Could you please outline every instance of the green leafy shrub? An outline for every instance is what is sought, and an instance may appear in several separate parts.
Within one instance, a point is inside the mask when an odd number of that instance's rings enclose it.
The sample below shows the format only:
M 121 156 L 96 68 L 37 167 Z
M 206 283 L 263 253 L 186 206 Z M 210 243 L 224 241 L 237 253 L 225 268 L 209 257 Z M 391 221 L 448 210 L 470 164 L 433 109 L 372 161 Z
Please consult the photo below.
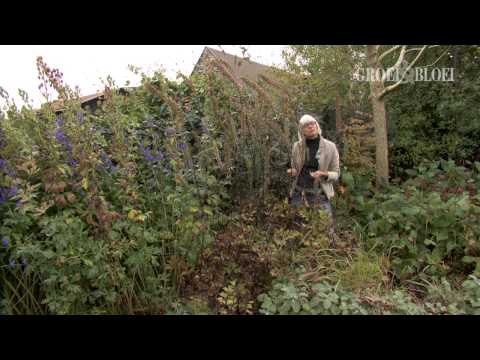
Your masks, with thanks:
M 192 297 L 187 299 L 178 299 L 172 302 L 169 308 L 166 313 L 168 315 L 214 315 L 214 311 L 209 307 L 208 301 L 200 297 Z
M 361 306 L 354 294 L 338 289 L 334 286 L 324 283 L 319 283 L 309 287 L 304 284 L 297 284 L 286 281 L 278 281 L 273 284 L 272 290 L 265 294 L 260 294 L 261 307 L 260 312 L 263 314 L 272 315 L 276 314 L 283 315 L 349 315 L 354 315 L 367 314 L 367 310 Z
M 479 87 L 478 71 L 479 67 L 477 59 L 479 51 L 479 46 L 454 45 L 446 47 L 440 47 L 428 55 L 432 62 L 448 49 L 451 56 L 444 56 L 436 66 L 451 67 L 455 68 L 455 82 L 418 82 L 414 84 L 402 86 L 396 92 L 392 93 L 388 100 L 390 152 L 391 167 L 393 176 L 406 177 L 405 170 L 418 167 L 423 161 L 434 161 L 440 159 L 446 160 L 451 159 L 458 163 L 463 164 L 468 160 L 472 162 L 479 159 L 479 152 L 478 137 L 480 133 L 480 128 L 477 91 Z
M 415 303 L 410 296 L 403 291 L 399 290 L 396 290 L 392 292 L 385 295 L 382 300 L 384 307 L 386 304 L 386 309 L 380 311 L 380 314 L 385 315 L 427 315 L 428 313 L 421 304 Z
M 477 219 L 479 215 L 478 180 L 478 170 L 466 173 L 466 169 L 454 166 L 452 162 L 442 162 L 443 170 L 438 169 L 438 163 L 421 167 L 413 173 L 416 177 L 406 182 L 400 187 L 391 187 L 387 192 L 379 193 L 370 198 L 358 198 L 355 204 L 358 214 L 357 218 L 369 246 L 376 248 L 389 256 L 396 275 L 400 278 L 407 278 L 421 272 L 431 275 L 442 276 L 454 272 L 478 272 L 479 249 L 478 236 L 480 230 Z M 456 191 L 447 191 L 453 187 Z M 472 185 L 469 189 L 466 184 Z
M 188 94 L 187 88 L 174 86 L 157 73 L 151 78 L 143 77 L 141 87 L 122 95 L 111 79 L 107 80 L 104 99 L 94 112 L 82 110 L 77 93 L 63 84 L 58 71 L 50 69 L 39 59 L 38 65 L 47 102 L 38 112 L 24 106 L 20 111 L 13 103 L 9 106 L 6 117 L 0 124 L 0 188 L 1 238 L 9 239 L 0 256 L 2 270 L 2 292 L 9 313 L 95 314 L 116 313 L 162 313 L 176 295 L 186 272 L 195 266 L 200 253 L 215 238 L 215 228 L 219 226 L 221 208 L 228 199 L 224 184 L 212 175 L 215 170 L 208 161 L 212 140 L 206 133 L 197 145 L 204 148 L 193 150 L 185 126 L 198 126 L 199 109 L 181 109 L 175 100 L 183 100 Z M 59 114 L 51 100 L 51 89 L 58 93 L 63 109 Z
M 476 315 L 480 315 L 480 280 L 477 276 L 471 275 L 469 277 L 462 285 L 465 295 L 466 309 L 467 313 Z

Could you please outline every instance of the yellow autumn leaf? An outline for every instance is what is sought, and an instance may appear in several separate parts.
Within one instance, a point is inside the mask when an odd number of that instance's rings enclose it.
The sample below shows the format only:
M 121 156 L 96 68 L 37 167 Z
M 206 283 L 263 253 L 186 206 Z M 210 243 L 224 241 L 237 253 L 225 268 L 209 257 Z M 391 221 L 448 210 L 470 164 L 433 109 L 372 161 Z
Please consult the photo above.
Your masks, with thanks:
M 136 220 L 139 214 L 139 211 L 134 209 L 132 209 L 128 214 L 128 219 L 135 220 Z
M 81 183 L 83 189 L 88 190 L 88 184 L 89 186 L 88 180 L 89 179 L 85 177 L 85 179 L 84 177 Z

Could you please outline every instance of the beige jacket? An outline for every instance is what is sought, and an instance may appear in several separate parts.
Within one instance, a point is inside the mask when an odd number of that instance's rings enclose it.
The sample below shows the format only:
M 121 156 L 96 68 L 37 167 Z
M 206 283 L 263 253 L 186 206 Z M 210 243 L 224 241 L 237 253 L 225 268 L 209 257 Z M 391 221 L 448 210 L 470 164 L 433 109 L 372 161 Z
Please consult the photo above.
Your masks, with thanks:
M 321 130 L 317 123 L 320 138 L 319 147 L 316 155 L 319 165 L 319 170 L 328 172 L 328 178 L 323 177 L 314 180 L 314 188 L 318 189 L 319 183 L 322 188 L 326 196 L 330 199 L 334 197 L 335 193 L 334 194 L 333 182 L 338 181 L 340 175 L 339 154 L 336 145 L 332 142 L 326 139 L 321 136 Z M 305 162 L 306 144 L 303 134 L 300 128 L 298 132 L 299 141 L 295 142 L 292 149 L 291 167 L 296 170 L 296 174 L 294 182 L 289 195 L 292 196 L 298 181 L 298 178 Z

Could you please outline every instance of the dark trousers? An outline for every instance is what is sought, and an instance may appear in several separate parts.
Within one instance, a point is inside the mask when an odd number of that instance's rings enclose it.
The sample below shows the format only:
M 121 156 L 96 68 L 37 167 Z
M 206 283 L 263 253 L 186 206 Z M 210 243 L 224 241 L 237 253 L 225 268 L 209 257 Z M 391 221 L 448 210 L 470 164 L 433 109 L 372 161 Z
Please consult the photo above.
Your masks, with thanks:
M 312 208 L 319 208 L 326 211 L 332 221 L 332 227 L 329 231 L 333 234 L 335 230 L 336 221 L 334 212 L 331 203 L 325 194 L 320 189 L 315 193 L 312 191 L 304 190 L 298 187 L 294 190 L 290 203 L 291 205 L 297 208 L 305 206 Z

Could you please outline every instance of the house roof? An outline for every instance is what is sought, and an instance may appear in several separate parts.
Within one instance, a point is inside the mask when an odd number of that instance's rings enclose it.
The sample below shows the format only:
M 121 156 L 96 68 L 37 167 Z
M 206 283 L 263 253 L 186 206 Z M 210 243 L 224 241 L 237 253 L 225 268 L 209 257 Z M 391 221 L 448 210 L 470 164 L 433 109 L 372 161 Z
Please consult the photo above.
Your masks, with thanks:
M 262 75 L 266 76 L 272 72 L 274 68 L 269 66 L 252 61 L 248 58 L 244 58 L 208 47 L 206 46 L 193 70 L 192 74 L 199 70 L 200 67 L 203 60 L 210 56 L 218 60 L 224 61 L 230 68 L 234 76 L 239 80 L 243 77 L 255 82 L 259 79 L 258 76 Z
M 97 93 L 84 96 L 83 96 L 78 99 L 82 105 L 94 100 L 98 100 L 104 97 L 105 93 L 103 92 L 97 92 Z M 59 112 L 64 110 L 64 101 L 62 100 L 55 100 L 51 102 L 52 107 L 55 112 Z M 119 89 L 120 92 L 126 93 L 131 90 L 135 88 L 132 87 L 124 87 Z M 40 109 L 36 109 L 35 111 L 40 111 Z
M 267 75 L 273 75 L 273 67 L 258 63 L 247 58 L 234 55 L 208 47 L 205 47 L 191 74 L 193 74 L 198 71 L 202 64 L 209 56 L 226 63 L 231 70 L 233 76 L 240 82 L 245 83 L 241 78 L 245 78 L 251 81 L 255 82 L 259 80 L 259 75 L 271 77 Z M 82 105 L 96 99 L 100 99 L 104 96 L 104 92 L 100 92 L 80 97 L 79 100 Z M 55 112 L 59 112 L 63 110 L 63 100 L 56 100 L 52 102 L 52 106 Z M 133 89 L 132 87 L 125 87 L 120 89 L 120 91 L 127 92 Z M 40 111 L 38 108 L 36 111 Z
M 78 99 L 82 105 L 86 103 L 95 99 L 98 99 L 104 96 L 104 92 L 99 92 L 99 93 L 83 96 Z M 64 102 L 61 98 L 60 100 L 55 100 L 51 102 L 51 105 L 54 112 L 64 111 Z M 41 111 L 41 109 L 35 109 L 36 113 L 37 112 Z

